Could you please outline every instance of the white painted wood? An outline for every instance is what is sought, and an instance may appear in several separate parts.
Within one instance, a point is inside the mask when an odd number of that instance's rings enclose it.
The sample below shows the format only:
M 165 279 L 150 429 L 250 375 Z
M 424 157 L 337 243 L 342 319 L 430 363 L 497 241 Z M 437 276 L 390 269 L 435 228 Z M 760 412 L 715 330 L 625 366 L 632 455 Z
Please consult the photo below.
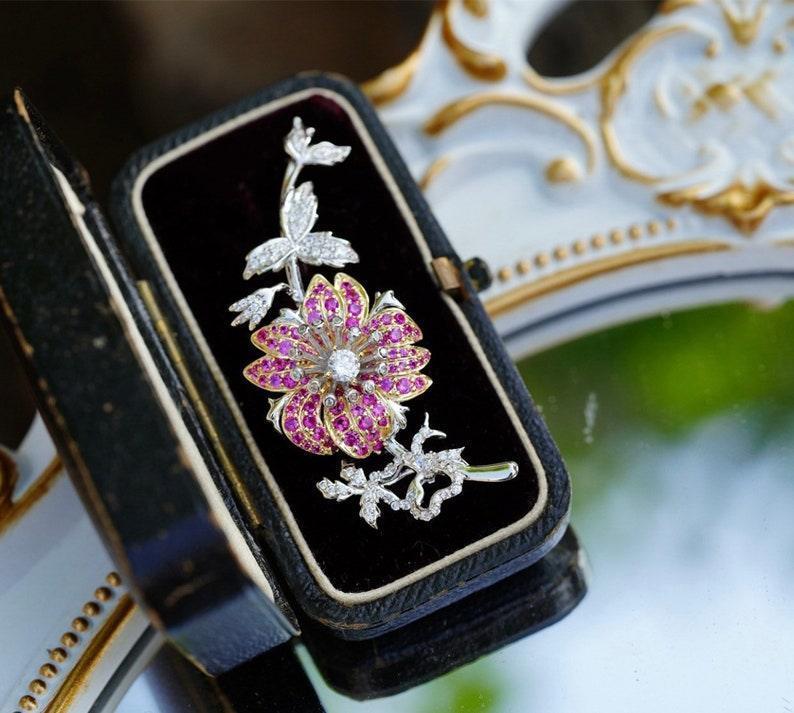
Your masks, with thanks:
M 378 109 L 418 181 L 430 179 L 425 194 L 461 256 L 480 255 L 501 278 L 483 296 L 504 336 L 525 329 L 521 340 L 507 339 L 514 356 L 541 349 L 566 336 L 564 311 L 585 309 L 643 285 L 657 290 L 658 302 L 629 295 L 588 315 L 588 331 L 666 307 L 669 292 L 657 289 L 686 275 L 689 284 L 675 288 L 678 307 L 749 297 L 745 272 L 778 274 L 756 283 L 763 299 L 781 300 L 794 293 L 794 78 L 791 47 L 794 6 L 781 1 L 735 0 L 663 3 L 661 13 L 591 71 L 576 77 L 548 80 L 538 76 L 525 60 L 526 49 L 547 18 L 563 3 L 492 0 L 480 18 L 459 1 L 449 4 L 446 32 L 472 51 L 502 59 L 506 70 L 502 79 L 483 79 L 463 67 L 460 50 L 444 39 L 444 11 L 436 12 L 418 54 L 415 72 L 405 91 Z M 718 291 L 697 278 L 713 277 L 714 271 L 744 275 Z M 482 106 L 452 122 L 450 108 L 469 100 Z M 438 134 L 428 130 L 445 118 L 448 123 Z M 503 304 L 509 294 L 516 304 L 508 311 Z M 543 296 L 517 296 L 543 288 Z

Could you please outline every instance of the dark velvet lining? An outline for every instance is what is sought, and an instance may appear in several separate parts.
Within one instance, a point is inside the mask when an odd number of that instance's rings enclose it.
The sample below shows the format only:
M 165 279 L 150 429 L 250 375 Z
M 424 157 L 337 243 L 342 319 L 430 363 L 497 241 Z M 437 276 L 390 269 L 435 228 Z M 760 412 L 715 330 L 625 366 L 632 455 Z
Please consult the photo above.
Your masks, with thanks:
M 538 499 L 537 476 L 506 412 L 464 333 L 445 305 L 391 192 L 371 160 L 345 109 L 326 96 L 316 95 L 256 119 L 168 163 L 148 178 L 142 193 L 144 211 L 174 275 L 295 518 L 322 569 L 337 589 L 351 592 L 367 590 L 387 584 L 460 549 L 523 517 Z M 449 434 L 445 441 L 436 440 L 437 448 L 466 446 L 464 457 L 474 465 L 512 459 L 520 463 L 519 477 L 499 485 L 467 484 L 462 495 L 446 502 L 440 517 L 427 524 L 386 508 L 376 531 L 358 518 L 356 502 L 337 503 L 324 500 L 314 486 L 321 477 L 338 475 L 340 458 L 312 456 L 291 445 L 265 421 L 269 394 L 243 379 L 242 367 L 262 354 L 250 343 L 247 329 L 230 327 L 228 304 L 257 288 L 276 282 L 272 275 L 258 276 L 245 283 L 241 277 L 245 254 L 262 241 L 278 235 L 278 199 L 286 159 L 281 143 L 295 114 L 317 129 L 317 139 L 353 146 L 350 157 L 340 166 L 305 168 L 300 180 L 312 180 L 319 199 L 319 230 L 327 229 L 351 241 L 362 262 L 347 269 L 371 294 L 392 288 L 425 334 L 422 344 L 434 355 L 425 371 L 435 382 L 427 393 L 410 402 L 409 437 L 428 410 L 432 426 Z M 365 462 L 367 472 L 383 461 L 375 457 Z M 268 487 L 262 479 L 251 485 L 253 489 Z M 273 314 L 288 302 L 274 304 Z M 334 270 L 321 270 L 330 278 Z

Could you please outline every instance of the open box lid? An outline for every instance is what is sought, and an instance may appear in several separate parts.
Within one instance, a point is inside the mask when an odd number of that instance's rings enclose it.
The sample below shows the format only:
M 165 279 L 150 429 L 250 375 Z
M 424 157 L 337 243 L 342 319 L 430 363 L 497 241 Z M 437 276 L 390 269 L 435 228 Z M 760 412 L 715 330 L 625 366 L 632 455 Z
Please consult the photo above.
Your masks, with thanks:
M 85 172 L 46 129 L 20 91 L 4 103 L 0 126 L 0 193 L 3 203 L 0 225 L 0 295 L 5 320 L 27 369 L 42 413 L 68 469 L 105 538 L 119 569 L 133 585 L 136 597 L 152 618 L 197 665 L 211 673 L 222 672 L 296 634 L 289 608 L 281 598 L 263 556 L 243 526 L 243 518 L 224 480 L 218 476 L 219 465 L 170 361 L 162 352 L 156 327 L 107 231 L 106 223 L 92 197 Z

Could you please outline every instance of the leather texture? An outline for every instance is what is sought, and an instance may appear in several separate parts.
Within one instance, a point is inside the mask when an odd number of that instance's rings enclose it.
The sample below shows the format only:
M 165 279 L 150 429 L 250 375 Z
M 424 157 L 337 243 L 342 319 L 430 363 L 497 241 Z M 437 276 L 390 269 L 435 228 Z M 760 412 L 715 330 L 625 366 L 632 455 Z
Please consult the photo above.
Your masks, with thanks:
M 40 409 L 64 462 L 126 582 L 155 623 L 170 633 L 184 653 L 208 672 L 220 673 L 290 638 L 295 628 L 242 567 L 213 507 L 203 493 L 151 379 L 133 349 L 130 326 L 121 319 L 124 310 L 110 283 L 118 284 L 122 298 L 154 352 L 159 344 L 124 263 L 91 197 L 86 174 L 45 127 L 35 111 L 19 92 L 3 103 L 0 118 L 0 201 L 0 281 L 4 320 L 26 366 Z M 180 395 L 180 384 L 160 353 L 160 374 L 175 397 Z M 194 420 L 189 426 L 210 469 L 219 472 Z M 80 231 L 77 203 L 85 207 L 85 228 L 99 247 L 95 253 Z M 242 522 L 221 478 L 216 485 L 225 498 L 225 509 Z M 73 195 L 70 202 L 54 171 L 63 174 Z M 258 548 L 250 537 L 246 549 L 254 553 Z M 237 641 L 237 646 L 217 646 L 219 641 Z M 252 631 L 248 621 L 260 622 Z

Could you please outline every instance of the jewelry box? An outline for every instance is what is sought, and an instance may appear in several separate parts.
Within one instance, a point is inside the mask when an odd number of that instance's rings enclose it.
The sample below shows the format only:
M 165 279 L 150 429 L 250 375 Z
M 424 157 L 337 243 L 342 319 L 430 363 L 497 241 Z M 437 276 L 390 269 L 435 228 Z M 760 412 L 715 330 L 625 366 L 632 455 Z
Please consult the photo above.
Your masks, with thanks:
M 86 173 L 55 140 L 19 92 L 5 107 L 1 128 L 0 195 L 7 208 L 0 222 L 0 276 L 5 317 L 29 370 L 43 415 L 121 571 L 150 616 L 196 664 L 211 673 L 221 673 L 295 635 L 302 620 L 339 639 L 364 640 L 396 630 L 515 574 L 544 557 L 562 538 L 568 523 L 570 488 L 563 461 L 479 301 L 471 279 L 444 236 L 373 111 L 355 87 L 337 78 L 310 74 L 293 79 L 209 117 L 139 152 L 120 175 L 112 193 L 113 232 L 92 196 Z M 422 427 L 424 411 L 471 464 L 515 461 L 517 477 L 499 484 L 470 483 L 429 522 L 385 509 L 374 529 L 357 516 L 355 504 L 325 500 L 315 484 L 339 473 L 341 457 L 323 458 L 294 448 L 267 422 L 267 399 L 241 373 L 257 354 L 241 330 L 230 327 L 228 305 L 245 294 L 240 271 L 251 248 L 279 232 L 279 190 L 285 166 L 283 142 L 297 116 L 322 140 L 352 147 L 348 158 L 333 169 L 310 166 L 305 169 L 321 204 L 320 229 L 329 226 L 353 245 L 361 262 L 345 269 L 372 292 L 393 290 L 424 332 L 423 344 L 434 356 L 425 370 L 434 383 L 408 417 L 408 434 Z M 314 269 L 332 279 L 334 270 Z

